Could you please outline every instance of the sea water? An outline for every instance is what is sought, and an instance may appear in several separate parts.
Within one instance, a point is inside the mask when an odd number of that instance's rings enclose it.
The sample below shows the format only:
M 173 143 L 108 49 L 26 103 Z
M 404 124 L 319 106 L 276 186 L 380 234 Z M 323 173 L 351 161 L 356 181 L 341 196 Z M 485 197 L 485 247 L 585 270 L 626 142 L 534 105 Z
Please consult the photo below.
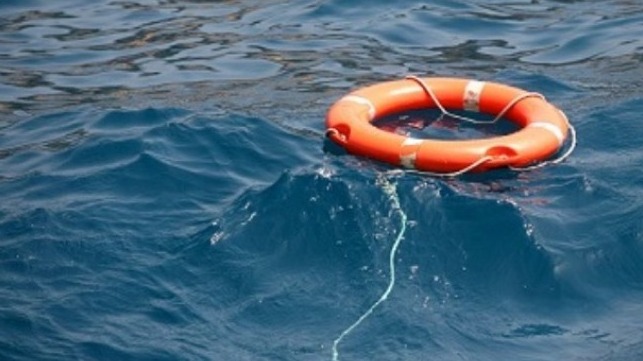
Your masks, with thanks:
M 637 1 L 321 1 L 199 1 L 177 0 L 83 1 L 0 1 L 0 360 L 332 360 L 334 345 L 340 360 L 637 360 L 643 358 L 643 92 L 643 5 Z M 348 155 L 324 139 L 324 116 L 330 104 L 355 88 L 408 75 L 462 77 L 500 82 L 541 93 L 566 113 L 579 134 L 577 150 L 563 163 L 528 172 L 502 170 L 447 179 L 400 172 L 384 164 Z M 337 343 L 333 343 L 380 298 L 391 282 L 391 248 L 400 236 L 394 257 L 395 283 L 385 300 Z M 471 132 L 473 128 L 454 125 L 447 133 Z

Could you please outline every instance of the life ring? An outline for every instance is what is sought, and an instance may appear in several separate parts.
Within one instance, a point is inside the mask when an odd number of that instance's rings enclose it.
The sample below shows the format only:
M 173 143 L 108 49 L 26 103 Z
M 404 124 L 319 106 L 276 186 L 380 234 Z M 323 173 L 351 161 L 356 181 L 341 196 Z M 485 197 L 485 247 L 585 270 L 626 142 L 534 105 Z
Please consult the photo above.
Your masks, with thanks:
M 561 148 L 567 137 L 570 125 L 564 113 L 538 94 L 502 84 L 455 78 L 421 78 L 411 77 L 403 80 L 389 81 L 359 89 L 339 99 L 328 111 L 326 120 L 327 136 L 351 154 L 366 157 L 394 165 L 434 173 L 447 174 L 464 170 L 483 171 L 503 167 L 522 168 L 548 159 Z M 490 138 L 452 141 L 448 140 L 419 139 L 385 131 L 373 125 L 373 121 L 389 115 L 406 111 L 428 108 L 452 109 L 472 111 L 502 116 L 518 125 L 520 129 L 514 133 Z

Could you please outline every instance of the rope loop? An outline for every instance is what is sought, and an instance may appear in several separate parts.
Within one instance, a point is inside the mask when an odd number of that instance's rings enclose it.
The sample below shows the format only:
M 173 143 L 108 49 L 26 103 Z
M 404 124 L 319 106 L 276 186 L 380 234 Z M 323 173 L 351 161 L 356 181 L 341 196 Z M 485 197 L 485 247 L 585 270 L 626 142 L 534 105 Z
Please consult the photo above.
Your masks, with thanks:
M 526 98 L 535 97 L 546 101 L 546 99 L 542 94 L 535 92 L 527 92 L 520 94 L 515 97 L 490 121 L 482 121 L 459 115 L 449 112 L 441 103 L 431 88 L 423 79 L 413 75 L 409 75 L 404 78 L 416 82 L 425 92 L 431 99 L 441 113 L 440 117 L 445 116 L 475 124 L 494 124 L 504 117 L 508 111 L 518 103 Z M 547 165 L 561 163 L 571 155 L 575 148 L 577 143 L 576 131 L 565 114 L 560 111 L 566 122 L 570 132 L 571 143 L 568 150 L 555 159 L 541 162 L 535 165 L 524 167 L 515 167 L 509 166 L 508 168 L 514 171 L 526 171 L 541 168 Z M 461 170 L 449 173 L 438 173 L 419 171 L 414 171 L 423 174 L 440 177 L 455 177 L 468 172 L 474 169 L 478 166 L 492 159 L 490 156 L 485 156 Z
M 337 140 L 343 142 L 341 143 L 346 143 L 346 136 L 343 134 L 338 130 L 334 128 L 328 128 L 325 132 L 325 136 L 329 138 Z
M 336 136 L 340 136 L 340 134 L 338 130 L 334 128 L 328 128 L 325 132 L 325 136 L 328 137 Z
M 534 97 L 547 101 L 542 94 L 534 92 L 527 92 L 518 95 L 514 98 L 497 114 L 495 118 L 489 121 L 482 121 L 463 116 L 458 115 L 448 111 L 441 103 L 429 85 L 422 79 L 413 75 L 405 76 L 406 79 L 416 81 L 420 86 L 429 96 L 437 107 L 441 111 L 442 115 L 446 115 L 453 118 L 475 124 L 494 124 L 504 117 L 509 110 L 519 102 L 524 99 Z

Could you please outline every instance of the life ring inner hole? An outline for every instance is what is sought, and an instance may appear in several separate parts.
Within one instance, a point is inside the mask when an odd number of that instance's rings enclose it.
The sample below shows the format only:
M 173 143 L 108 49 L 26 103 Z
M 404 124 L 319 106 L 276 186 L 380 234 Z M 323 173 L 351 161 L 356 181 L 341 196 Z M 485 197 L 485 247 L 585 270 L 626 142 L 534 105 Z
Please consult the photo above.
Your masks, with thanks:
M 510 134 L 521 128 L 510 120 L 502 118 L 493 123 L 494 116 L 476 112 L 457 110 L 448 110 L 453 113 L 476 121 L 476 123 L 454 118 L 443 113 L 438 109 L 422 109 L 405 111 L 388 115 L 375 119 L 372 124 L 376 127 L 385 131 L 421 139 L 452 140 L 460 140 L 490 138 Z

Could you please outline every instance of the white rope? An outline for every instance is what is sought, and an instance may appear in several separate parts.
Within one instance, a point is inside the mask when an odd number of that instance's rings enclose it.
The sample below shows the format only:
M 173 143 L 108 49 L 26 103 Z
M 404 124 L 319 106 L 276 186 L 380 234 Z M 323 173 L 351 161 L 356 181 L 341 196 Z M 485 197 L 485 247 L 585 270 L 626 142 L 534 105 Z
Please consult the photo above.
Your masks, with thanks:
M 392 209 L 399 213 L 401 226 L 392 246 L 389 256 L 389 282 L 387 287 L 380 297 L 354 322 L 344 330 L 340 334 L 333 342 L 332 349 L 332 361 L 339 361 L 339 352 L 338 348 L 343 339 L 351 333 L 365 320 L 369 317 L 380 304 L 387 300 L 393 289 L 396 281 L 395 256 L 406 231 L 408 217 L 401 207 L 399 198 L 394 184 L 388 181 L 385 176 L 379 176 L 377 182 L 391 201 Z M 492 121 L 480 121 L 448 112 L 439 101 L 431 89 L 422 79 L 415 76 L 407 76 L 407 78 L 416 81 L 432 99 L 443 115 L 448 116 L 475 124 L 493 124 L 499 120 L 518 102 L 529 97 L 536 97 L 546 100 L 540 93 L 524 93 L 517 96 L 509 102 Z M 565 114 L 561 111 L 570 131 L 571 145 L 561 156 L 553 160 L 542 162 L 536 165 L 520 168 L 508 166 L 515 171 L 522 171 L 540 168 L 548 164 L 555 164 L 564 161 L 574 150 L 577 144 L 576 131 Z M 493 158 L 489 156 L 483 156 L 478 160 L 460 170 L 447 173 L 440 173 L 412 170 L 404 170 L 390 171 L 389 174 L 400 173 L 417 173 L 439 177 L 455 177 L 468 172 Z M 326 134 L 339 134 L 337 130 L 329 129 Z
M 546 101 L 545 97 L 541 93 L 529 92 L 520 94 L 513 98 L 498 114 L 495 118 L 489 121 L 472 119 L 468 117 L 462 116 L 449 112 L 440 102 L 431 88 L 423 79 L 409 74 L 406 79 L 412 80 L 418 83 L 421 87 L 429 96 L 442 113 L 442 114 L 456 119 L 465 121 L 474 124 L 493 124 L 502 119 L 513 106 L 524 99 L 531 97 L 539 98 Z
M 396 278 L 395 267 L 395 256 L 398 248 L 405 234 L 407 223 L 407 216 L 400 206 L 400 201 L 396 191 L 395 185 L 391 183 L 383 176 L 380 176 L 377 183 L 382 186 L 383 191 L 388 195 L 392 205 L 393 210 L 398 212 L 400 216 L 400 220 L 401 228 L 394 242 L 389 255 L 389 283 L 385 291 L 375 303 L 351 325 L 347 328 L 334 340 L 332 348 L 332 361 L 339 361 L 339 354 L 338 347 L 340 342 L 364 321 L 368 317 L 372 314 L 375 309 L 388 298 L 394 287 Z
M 515 97 L 490 121 L 482 121 L 459 115 L 449 112 L 440 102 L 431 88 L 423 79 L 413 75 L 408 75 L 406 79 L 412 80 L 418 83 L 420 86 L 429 96 L 442 113 L 440 117 L 445 115 L 456 119 L 476 124 L 493 124 L 502 119 L 511 108 L 524 99 L 531 97 L 536 97 L 546 101 L 545 97 L 542 94 L 534 92 L 528 92 L 520 94 Z M 547 165 L 560 163 L 569 157 L 575 149 L 577 143 L 576 132 L 566 115 L 561 111 L 570 132 L 571 143 L 569 149 L 556 159 L 540 162 L 534 165 L 525 167 L 516 167 L 508 166 L 508 168 L 514 171 L 526 171 L 541 168 Z M 475 168 L 485 162 L 493 158 L 489 156 L 485 156 L 480 159 L 469 166 L 461 170 L 450 173 L 437 173 L 421 171 L 415 171 L 415 172 L 432 176 L 441 177 L 455 177 L 463 174 Z

